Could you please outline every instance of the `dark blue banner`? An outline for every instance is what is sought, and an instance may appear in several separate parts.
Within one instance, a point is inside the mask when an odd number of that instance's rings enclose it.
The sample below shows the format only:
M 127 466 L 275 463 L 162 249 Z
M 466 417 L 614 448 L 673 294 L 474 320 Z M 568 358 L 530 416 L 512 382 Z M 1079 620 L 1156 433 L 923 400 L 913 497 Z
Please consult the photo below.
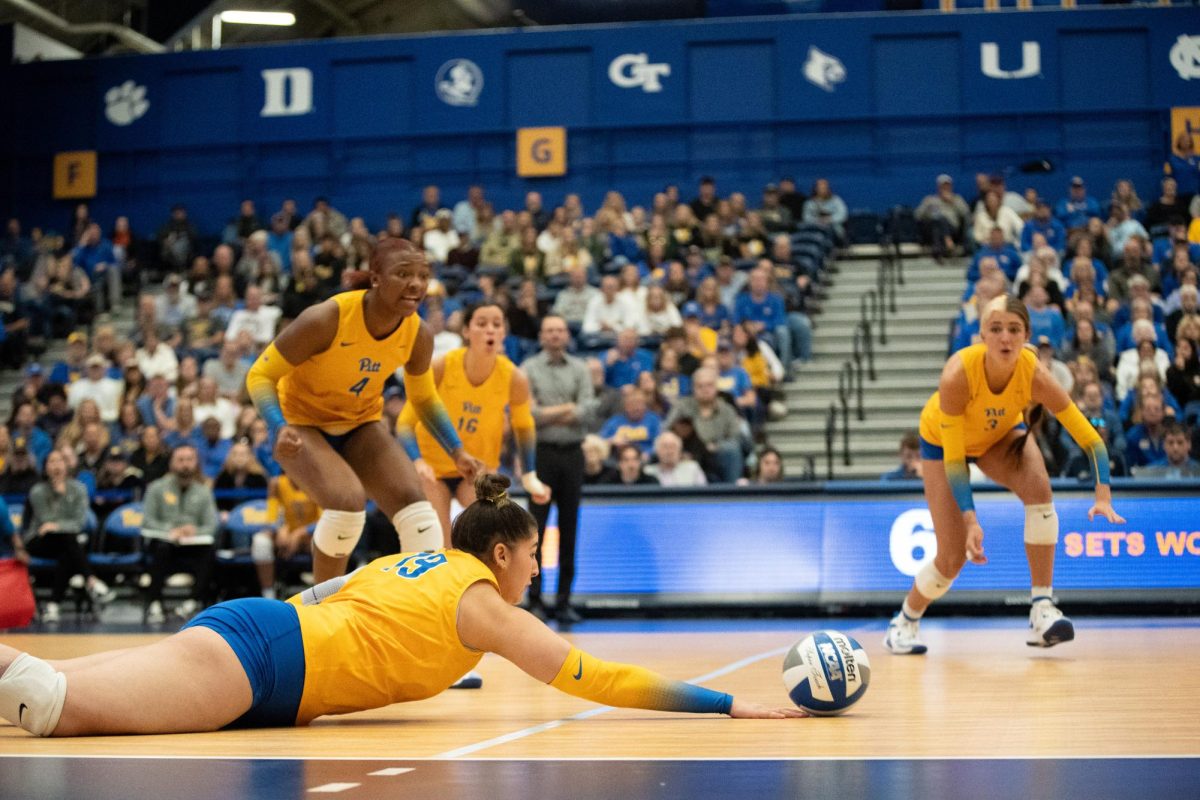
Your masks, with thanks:
M 1134 178 L 1143 197 L 1152 197 L 1166 148 L 1169 108 L 1200 105 L 1200 17 L 1192 7 L 987 13 L 854 15 L 657 23 L 352 40 L 12 66 L 0 81 L 0 100 L 15 113 L 0 131 L 0 156 L 8 173 L 0 205 L 53 222 L 61 208 L 49 202 L 51 157 L 56 151 L 99 151 L 98 218 L 129 213 L 138 229 L 156 228 L 173 202 L 185 200 L 203 228 L 218 231 L 245 196 L 275 208 L 282 196 L 332 195 L 337 205 L 380 224 L 386 211 L 409 211 L 427 181 L 442 184 L 445 198 L 457 198 L 471 182 L 483 181 L 499 207 L 516 207 L 527 188 L 542 188 L 554 203 L 565 191 L 581 191 L 590 209 L 614 186 L 642 204 L 667 182 L 691 185 L 702 174 L 717 175 L 720 192 L 744 191 L 754 204 L 764 183 L 790 172 L 806 187 L 816 176 L 828 176 L 851 207 L 917 203 L 940 171 L 968 183 L 973 172 L 1012 169 L 1030 159 L 1050 158 L 1059 172 L 1021 181 L 1054 198 L 1063 194 L 1070 174 L 1087 175 L 1103 200 L 1116 177 Z M 528 126 L 566 126 L 570 142 L 567 176 L 533 181 L 515 178 L 514 130 Z
M 929 511 L 918 494 L 908 498 L 860 496 L 794 500 L 775 497 L 707 499 L 703 498 L 594 499 L 584 503 L 580 527 L 575 593 L 619 606 L 623 595 L 641 604 L 675 600 L 745 603 L 774 603 L 866 600 L 874 593 L 904 593 L 911 585 L 913 575 L 937 552 Z M 1074 495 L 1057 498 L 1061 534 L 1057 552 L 1054 589 L 1066 593 L 1114 592 L 1130 598 L 1181 598 L 1200 589 L 1200 496 L 1117 495 L 1116 508 L 1128 521 L 1122 524 L 1086 520 L 1092 497 Z M 1023 595 L 1030 583 L 1023 541 L 1024 509 L 1009 495 L 980 493 L 977 502 L 989 564 L 966 566 L 955 584 L 955 592 L 975 592 L 990 596 Z M 546 588 L 554 587 L 554 569 L 547 575 Z

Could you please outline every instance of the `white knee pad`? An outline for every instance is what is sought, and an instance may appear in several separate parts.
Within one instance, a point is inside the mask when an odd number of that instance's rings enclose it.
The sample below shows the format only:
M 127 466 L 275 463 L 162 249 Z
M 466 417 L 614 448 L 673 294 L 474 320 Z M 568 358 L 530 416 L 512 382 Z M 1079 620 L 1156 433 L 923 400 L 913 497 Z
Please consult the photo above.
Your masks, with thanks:
M 1045 504 L 1029 505 L 1025 506 L 1025 517 L 1024 538 L 1025 544 L 1055 546 L 1059 537 L 1059 519 L 1053 503 Z
M 914 581 L 915 586 L 920 594 L 931 601 L 936 600 L 947 593 L 953 584 L 954 579 L 945 577 L 936 567 L 931 559 L 917 574 Z
M 322 553 L 335 558 L 344 558 L 351 554 L 360 538 L 366 521 L 366 511 L 327 510 L 322 511 L 313 535 L 313 545 Z
M 274 563 L 275 557 L 275 549 L 272 535 L 269 532 L 261 531 L 254 534 L 251 541 L 251 553 L 252 561 L 256 564 L 265 564 Z
M 395 514 L 392 520 L 398 534 L 401 552 L 421 552 L 441 549 L 444 545 L 443 532 L 436 512 L 429 501 L 419 501 L 405 507 Z
M 57 726 L 64 706 L 66 694 L 66 676 L 54 669 L 43 660 L 22 652 L 8 667 L 0 678 L 0 716 L 38 736 L 50 736 Z

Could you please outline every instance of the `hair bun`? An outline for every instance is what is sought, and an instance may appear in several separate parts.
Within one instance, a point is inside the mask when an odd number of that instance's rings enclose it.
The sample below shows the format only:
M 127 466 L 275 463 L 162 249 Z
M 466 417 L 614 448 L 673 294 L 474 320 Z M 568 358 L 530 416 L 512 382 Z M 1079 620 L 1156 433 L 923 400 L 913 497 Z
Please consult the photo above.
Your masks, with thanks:
M 494 473 L 481 473 L 475 480 L 474 485 L 476 498 L 481 501 L 487 502 L 500 506 L 508 501 L 507 489 L 511 484 L 511 480 L 506 476 Z

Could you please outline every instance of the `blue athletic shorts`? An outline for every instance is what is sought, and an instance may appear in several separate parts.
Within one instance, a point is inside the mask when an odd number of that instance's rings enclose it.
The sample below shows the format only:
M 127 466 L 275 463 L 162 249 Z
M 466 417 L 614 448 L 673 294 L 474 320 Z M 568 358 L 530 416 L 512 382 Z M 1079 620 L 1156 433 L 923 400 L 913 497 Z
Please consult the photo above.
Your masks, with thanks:
M 923 437 L 919 437 L 920 453 L 922 459 L 931 460 L 944 460 L 944 452 L 943 448 L 926 441 Z M 1017 430 L 1025 430 L 1027 427 L 1025 423 L 1020 423 L 1014 427 Z M 978 459 L 975 457 L 967 457 L 967 463 L 975 463 Z
M 351 437 L 360 429 L 368 425 L 374 424 L 372 421 L 358 426 L 342 434 L 329 434 L 322 430 L 318 429 L 322 435 L 335 451 L 341 454 L 345 446 Z
M 246 713 L 226 727 L 231 728 L 290 727 L 295 725 L 305 682 L 305 660 L 300 625 L 295 607 L 282 601 L 262 598 L 243 598 L 218 604 L 203 611 L 183 627 L 203 627 L 217 632 L 234 650 L 246 673 L 252 687 L 252 706 Z

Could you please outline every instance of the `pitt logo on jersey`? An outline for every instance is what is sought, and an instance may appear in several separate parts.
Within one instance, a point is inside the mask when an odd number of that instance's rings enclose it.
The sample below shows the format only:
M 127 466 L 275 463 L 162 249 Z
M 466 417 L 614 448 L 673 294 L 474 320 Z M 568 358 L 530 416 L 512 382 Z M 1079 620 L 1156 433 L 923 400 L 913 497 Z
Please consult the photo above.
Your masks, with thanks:
M 373 360 L 369 358 L 363 358 L 359 360 L 359 372 L 378 373 L 381 367 L 381 362 Z

